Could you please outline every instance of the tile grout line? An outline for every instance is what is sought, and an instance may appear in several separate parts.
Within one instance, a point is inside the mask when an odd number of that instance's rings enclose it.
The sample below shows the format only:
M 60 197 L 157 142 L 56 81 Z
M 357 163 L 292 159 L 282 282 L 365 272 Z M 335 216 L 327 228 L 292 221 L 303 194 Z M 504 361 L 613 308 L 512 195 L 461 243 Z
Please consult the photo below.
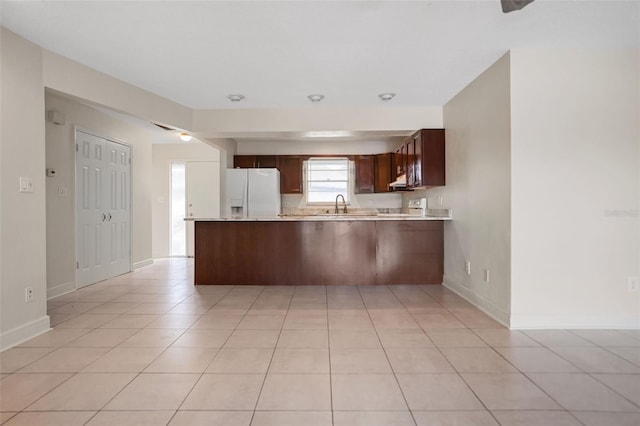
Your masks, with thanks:
M 289 309 L 290 307 L 296 291 L 296 285 L 290 295 L 285 316 L 279 330 L 277 339 L 273 348 L 270 360 L 266 370 L 264 376 L 261 386 L 256 399 L 249 424 L 250 425 L 253 423 L 255 416 L 256 411 L 269 373 L 278 344 L 286 319 L 289 313 Z
M 402 396 L 408 411 L 415 426 L 417 424 L 413 411 L 408 403 L 404 390 L 403 390 L 392 364 L 387 353 L 386 349 L 382 343 L 377 329 L 369 311 L 369 308 L 366 303 L 363 296 L 359 286 L 356 286 L 358 293 L 370 320 L 374 331 L 388 363 L 393 376 Z M 384 287 L 393 294 L 386 285 Z
M 467 388 L 495 421 L 499 425 L 500 423 L 493 413 L 486 405 L 464 378 L 457 368 L 453 365 L 442 351 L 442 349 L 434 342 L 434 347 L 452 368 L 455 372 L 459 379 L 465 384 Z M 421 330 L 430 338 L 428 334 L 424 328 L 416 321 Z M 399 301 L 402 305 L 406 307 L 402 301 L 397 297 L 393 291 L 391 292 Z M 415 318 L 411 312 L 407 310 L 411 316 L 415 322 Z M 469 328 L 463 323 L 465 325 L 465 329 Z M 423 289 L 420 290 L 424 291 Z

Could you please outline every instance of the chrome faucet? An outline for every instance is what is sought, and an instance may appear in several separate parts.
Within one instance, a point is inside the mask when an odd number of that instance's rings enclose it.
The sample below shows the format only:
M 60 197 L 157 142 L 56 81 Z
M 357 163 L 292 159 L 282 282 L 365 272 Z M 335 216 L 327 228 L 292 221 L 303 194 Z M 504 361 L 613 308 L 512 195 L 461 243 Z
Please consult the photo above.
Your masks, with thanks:
M 347 214 L 347 204 L 345 198 L 342 194 L 338 194 L 336 197 L 335 206 L 335 214 L 338 214 L 339 211 L 338 206 L 338 200 L 341 196 L 342 197 L 342 201 L 344 205 L 343 209 L 343 213 L 346 214 Z

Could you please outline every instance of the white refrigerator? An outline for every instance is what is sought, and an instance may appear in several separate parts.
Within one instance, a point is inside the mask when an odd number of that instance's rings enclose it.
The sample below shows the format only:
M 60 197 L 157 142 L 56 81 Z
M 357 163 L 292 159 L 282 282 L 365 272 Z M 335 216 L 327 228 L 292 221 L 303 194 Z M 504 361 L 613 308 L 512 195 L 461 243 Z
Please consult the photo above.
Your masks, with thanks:
M 263 217 L 274 217 L 281 213 L 280 174 L 278 170 L 274 168 L 256 169 L 243 169 L 238 168 L 227 170 L 226 195 L 226 217 L 240 218 Z

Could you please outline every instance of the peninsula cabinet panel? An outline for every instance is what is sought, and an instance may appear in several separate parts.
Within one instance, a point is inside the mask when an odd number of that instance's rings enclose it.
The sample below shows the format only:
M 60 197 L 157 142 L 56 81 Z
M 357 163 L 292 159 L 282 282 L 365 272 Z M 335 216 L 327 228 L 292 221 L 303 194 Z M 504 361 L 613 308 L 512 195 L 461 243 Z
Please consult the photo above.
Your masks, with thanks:
M 332 264 L 328 266 L 334 270 L 331 284 L 344 285 L 372 285 L 376 283 L 376 221 L 338 221 L 331 223 L 335 224 L 335 235 L 334 252 Z
M 387 284 L 441 284 L 443 272 L 443 223 L 439 221 L 352 221 L 195 221 L 195 283 L 207 285 L 364 285 Z
M 381 285 L 392 284 L 441 284 L 443 276 L 444 249 L 443 244 L 443 221 L 377 221 L 376 225 L 377 241 L 377 284 Z

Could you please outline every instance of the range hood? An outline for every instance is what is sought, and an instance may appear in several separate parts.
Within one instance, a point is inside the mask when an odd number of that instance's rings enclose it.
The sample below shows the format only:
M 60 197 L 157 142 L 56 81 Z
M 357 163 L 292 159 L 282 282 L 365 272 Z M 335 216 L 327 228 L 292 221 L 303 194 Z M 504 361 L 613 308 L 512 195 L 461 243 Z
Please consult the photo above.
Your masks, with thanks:
M 406 190 L 407 183 L 406 174 L 401 174 L 403 175 L 398 176 L 395 181 L 390 183 L 389 187 L 395 190 Z

